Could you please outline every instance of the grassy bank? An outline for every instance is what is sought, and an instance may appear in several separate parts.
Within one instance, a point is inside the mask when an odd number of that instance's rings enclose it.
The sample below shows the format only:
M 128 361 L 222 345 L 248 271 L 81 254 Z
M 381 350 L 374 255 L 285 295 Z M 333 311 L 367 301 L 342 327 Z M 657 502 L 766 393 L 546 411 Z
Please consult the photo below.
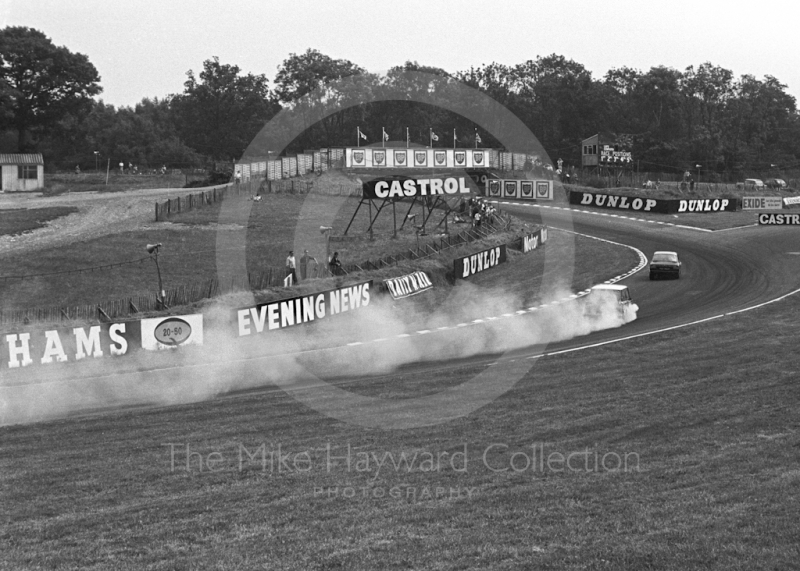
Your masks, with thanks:
M 27 275 L 27 280 L 0 280 L 0 295 L 3 309 L 58 305 L 78 305 L 125 297 L 154 290 L 157 283 L 156 267 L 143 248 L 148 243 L 164 243 L 159 259 L 165 288 L 201 282 L 217 277 L 219 260 L 244 255 L 246 271 L 257 273 L 269 267 L 283 268 L 287 251 L 294 249 L 298 257 L 306 247 L 322 265 L 326 259 L 325 239 L 319 232 L 320 225 L 332 225 L 336 234 L 343 233 L 357 207 L 357 199 L 320 196 L 308 200 L 296 195 L 276 194 L 256 203 L 243 199 L 238 202 L 220 204 L 182 214 L 166 222 L 153 222 L 140 229 L 39 251 L 36 256 L 7 254 L 3 260 L 5 276 Z M 344 263 L 359 262 L 416 247 L 417 237 L 413 226 L 407 225 L 394 239 L 392 216 L 378 217 L 373 241 L 365 233 L 370 213 L 363 207 L 351 226 L 349 241 L 332 243 L 330 251 L 338 250 Z M 576 252 L 579 271 L 591 271 L 598 266 L 588 260 L 601 260 L 600 267 L 621 271 L 631 260 L 614 248 L 587 241 L 588 250 Z M 434 257 L 441 271 L 452 267 L 451 258 L 482 248 L 476 245 L 461 247 Z M 528 228 L 517 222 L 509 232 L 494 237 L 489 243 L 510 241 Z M 419 237 L 421 244 L 436 237 Z M 451 224 L 454 233 L 464 225 Z M 591 277 L 587 275 L 580 279 L 582 285 Z M 409 263 L 403 268 L 413 268 L 417 264 Z M 313 289 L 326 286 L 309 284 Z
M 86 172 L 80 174 L 66 173 L 45 174 L 44 195 L 54 195 L 73 192 L 122 192 L 135 189 L 166 188 L 182 188 L 187 182 L 187 177 L 182 174 L 171 174 L 161 175 L 145 174 L 135 175 L 123 174 L 113 171 L 107 177 L 104 170 L 98 173 Z
M 49 221 L 79 211 L 74 207 L 47 207 L 35 209 L 6 209 L 0 210 L 0 236 L 13 236 L 32 231 L 42 227 Z

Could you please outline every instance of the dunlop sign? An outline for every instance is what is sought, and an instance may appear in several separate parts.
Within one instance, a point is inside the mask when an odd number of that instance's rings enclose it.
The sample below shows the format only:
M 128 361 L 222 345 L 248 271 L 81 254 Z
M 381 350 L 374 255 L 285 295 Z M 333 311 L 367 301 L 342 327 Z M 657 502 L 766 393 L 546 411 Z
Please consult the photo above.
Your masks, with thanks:
M 742 197 L 742 210 L 765 210 L 782 209 L 783 201 L 781 197 Z
M 506 262 L 507 258 L 506 245 L 503 244 L 475 254 L 454 260 L 454 274 L 456 279 L 464 279 L 481 272 L 495 267 L 501 263 Z

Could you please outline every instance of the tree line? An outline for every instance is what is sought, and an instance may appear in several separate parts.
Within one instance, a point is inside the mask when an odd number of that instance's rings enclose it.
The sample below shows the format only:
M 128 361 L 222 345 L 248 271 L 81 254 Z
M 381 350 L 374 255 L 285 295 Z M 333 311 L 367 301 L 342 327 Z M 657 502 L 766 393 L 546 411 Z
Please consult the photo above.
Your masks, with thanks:
M 559 157 L 569 165 L 580 165 L 582 140 L 599 132 L 626 144 L 634 154 L 634 167 L 644 171 L 682 171 L 700 164 L 707 175 L 737 179 L 751 173 L 772 173 L 800 167 L 800 119 L 795 100 L 777 78 L 742 75 L 707 62 L 681 71 L 660 65 L 645 71 L 625 67 L 612 69 L 597 79 L 582 64 L 555 54 L 510 66 L 494 63 L 454 72 L 407 61 L 383 75 L 371 74 L 351 61 L 332 58 L 313 49 L 286 57 L 271 84 L 265 74 L 243 73 L 238 66 L 221 62 L 216 57 L 206 60 L 198 73 L 188 70 L 182 93 L 144 99 L 132 107 L 104 104 L 99 74 L 86 56 L 55 45 L 43 32 L 22 26 L 0 29 L 0 149 L 4 152 L 43 152 L 47 164 L 68 170 L 76 164 L 87 170 L 106 161 L 132 163 L 143 169 L 203 167 L 237 159 L 248 150 L 299 152 L 309 149 L 381 142 L 386 132 L 392 144 L 414 143 L 444 147 L 475 145 L 478 136 L 482 147 L 501 147 L 503 124 L 492 123 L 492 129 L 441 104 L 463 96 L 464 85 L 505 107 L 537 137 L 542 149 L 507 149 L 520 152 L 542 151 L 554 161 Z M 252 145 L 266 124 L 276 118 L 290 117 L 294 129 L 282 148 Z M 477 98 L 460 104 L 478 106 L 485 104 Z M 275 129 L 285 128 L 286 122 L 275 121 Z

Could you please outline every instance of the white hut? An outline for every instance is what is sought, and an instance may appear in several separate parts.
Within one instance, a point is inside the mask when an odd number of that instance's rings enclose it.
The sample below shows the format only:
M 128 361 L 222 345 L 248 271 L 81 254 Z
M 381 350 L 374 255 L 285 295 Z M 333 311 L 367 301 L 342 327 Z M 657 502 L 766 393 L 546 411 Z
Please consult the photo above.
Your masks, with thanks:
M 36 191 L 44 188 L 43 160 L 42 154 L 0 154 L 0 167 L 1 171 L 0 182 L 0 191 L 4 192 L 17 191 Z

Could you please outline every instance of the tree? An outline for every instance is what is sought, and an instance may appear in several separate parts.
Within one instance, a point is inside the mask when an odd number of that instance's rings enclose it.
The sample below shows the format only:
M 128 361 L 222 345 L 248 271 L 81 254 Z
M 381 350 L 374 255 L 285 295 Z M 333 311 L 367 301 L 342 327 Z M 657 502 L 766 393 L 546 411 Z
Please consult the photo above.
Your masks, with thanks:
M 218 57 L 204 62 L 198 79 L 191 70 L 187 74 L 184 93 L 173 97 L 171 102 L 179 132 L 185 143 L 199 153 L 217 160 L 229 160 L 239 158 L 252 140 L 279 108 L 268 88 L 268 81 L 264 75 L 241 75 L 239 66 L 220 63 Z
M 102 90 L 98 83 L 100 78 L 96 69 L 85 55 L 71 52 L 65 47 L 57 47 L 42 32 L 26 27 L 7 27 L 0 31 L 0 102 L 2 109 L 0 116 L 0 127 L 15 130 L 18 138 L 17 145 L 19 152 L 24 152 L 36 147 L 30 136 L 53 126 L 65 115 L 80 117 L 89 112 L 93 103 L 92 96 L 99 94 Z
M 300 55 L 292 53 L 281 65 L 275 79 L 275 90 L 279 100 L 283 103 L 293 102 L 330 82 L 354 75 L 363 74 L 365 70 L 348 60 L 341 59 L 337 60 L 312 49 L 308 49 L 305 53 Z

